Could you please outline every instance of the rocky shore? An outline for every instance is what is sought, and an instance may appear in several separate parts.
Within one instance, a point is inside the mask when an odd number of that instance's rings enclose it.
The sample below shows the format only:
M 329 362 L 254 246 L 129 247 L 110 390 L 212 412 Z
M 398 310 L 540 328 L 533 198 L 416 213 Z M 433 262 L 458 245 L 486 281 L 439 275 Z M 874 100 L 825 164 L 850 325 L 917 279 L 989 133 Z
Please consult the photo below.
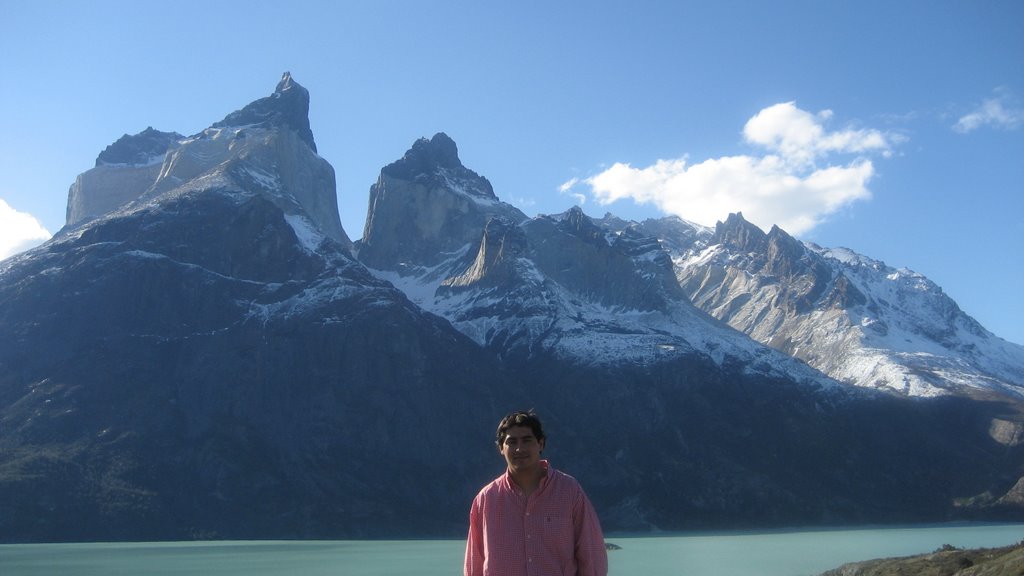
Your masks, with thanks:
M 846 564 L 838 568 L 825 572 L 819 576 L 904 576 L 908 575 L 927 576 L 1024 576 L 1024 541 L 1015 545 L 1000 548 L 960 549 L 947 545 L 931 553 L 908 557 L 881 559 Z

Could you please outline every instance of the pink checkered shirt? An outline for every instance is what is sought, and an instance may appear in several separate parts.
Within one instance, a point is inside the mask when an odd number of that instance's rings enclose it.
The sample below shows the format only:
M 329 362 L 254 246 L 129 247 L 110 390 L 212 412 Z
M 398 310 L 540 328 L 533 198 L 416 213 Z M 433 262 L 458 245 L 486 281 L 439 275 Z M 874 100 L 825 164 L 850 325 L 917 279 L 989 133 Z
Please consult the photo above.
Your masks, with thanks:
M 483 488 L 474 499 L 471 510 L 464 569 L 464 576 L 607 576 L 607 556 L 602 532 L 595 510 L 575 479 L 550 467 L 547 461 L 541 461 L 546 473 L 537 489 L 527 498 L 513 481 L 507 472 Z

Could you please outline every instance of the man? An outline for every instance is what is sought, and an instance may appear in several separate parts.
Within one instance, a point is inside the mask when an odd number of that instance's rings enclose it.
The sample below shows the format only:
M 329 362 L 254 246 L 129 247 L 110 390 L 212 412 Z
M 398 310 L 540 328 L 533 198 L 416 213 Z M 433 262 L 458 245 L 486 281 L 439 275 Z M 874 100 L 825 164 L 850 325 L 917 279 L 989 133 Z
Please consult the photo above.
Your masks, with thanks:
M 607 576 L 607 556 L 602 533 L 595 510 L 575 478 L 556 470 L 540 457 L 545 445 L 545 437 L 540 419 L 532 412 L 519 411 L 506 416 L 497 427 L 497 445 L 507 464 L 506 472 L 482 489 L 472 503 L 464 567 L 464 576 Z

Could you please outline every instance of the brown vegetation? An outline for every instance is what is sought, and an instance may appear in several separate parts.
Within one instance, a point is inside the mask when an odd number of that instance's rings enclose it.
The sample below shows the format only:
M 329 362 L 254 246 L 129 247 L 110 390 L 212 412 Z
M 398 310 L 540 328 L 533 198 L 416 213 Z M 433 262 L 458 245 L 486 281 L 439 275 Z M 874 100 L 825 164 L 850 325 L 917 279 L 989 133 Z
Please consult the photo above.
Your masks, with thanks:
M 946 545 L 932 553 L 911 557 L 882 559 L 846 564 L 836 569 L 825 572 L 820 576 L 1014 576 L 1024 576 L 1024 541 L 1015 545 L 1000 548 L 986 549 L 959 549 Z

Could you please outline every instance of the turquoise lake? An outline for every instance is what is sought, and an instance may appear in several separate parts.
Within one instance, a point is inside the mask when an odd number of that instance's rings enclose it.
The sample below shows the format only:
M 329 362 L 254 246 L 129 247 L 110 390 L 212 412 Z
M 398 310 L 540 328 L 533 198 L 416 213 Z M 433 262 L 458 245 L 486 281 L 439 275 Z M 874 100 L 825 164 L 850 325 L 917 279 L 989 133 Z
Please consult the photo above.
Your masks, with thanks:
M 159 575 L 278 576 L 382 576 L 386 575 L 461 576 L 464 542 L 456 540 L 412 541 L 235 541 L 139 543 L 91 543 L 0 545 L 0 573 L 4 576 L 52 575 L 85 576 Z M 953 525 L 739 533 L 693 534 L 650 536 L 607 535 L 606 540 L 623 548 L 608 553 L 611 576 L 812 576 L 851 561 L 931 552 L 946 544 L 966 548 L 1002 546 L 1024 541 L 1024 524 L 961 524 Z

